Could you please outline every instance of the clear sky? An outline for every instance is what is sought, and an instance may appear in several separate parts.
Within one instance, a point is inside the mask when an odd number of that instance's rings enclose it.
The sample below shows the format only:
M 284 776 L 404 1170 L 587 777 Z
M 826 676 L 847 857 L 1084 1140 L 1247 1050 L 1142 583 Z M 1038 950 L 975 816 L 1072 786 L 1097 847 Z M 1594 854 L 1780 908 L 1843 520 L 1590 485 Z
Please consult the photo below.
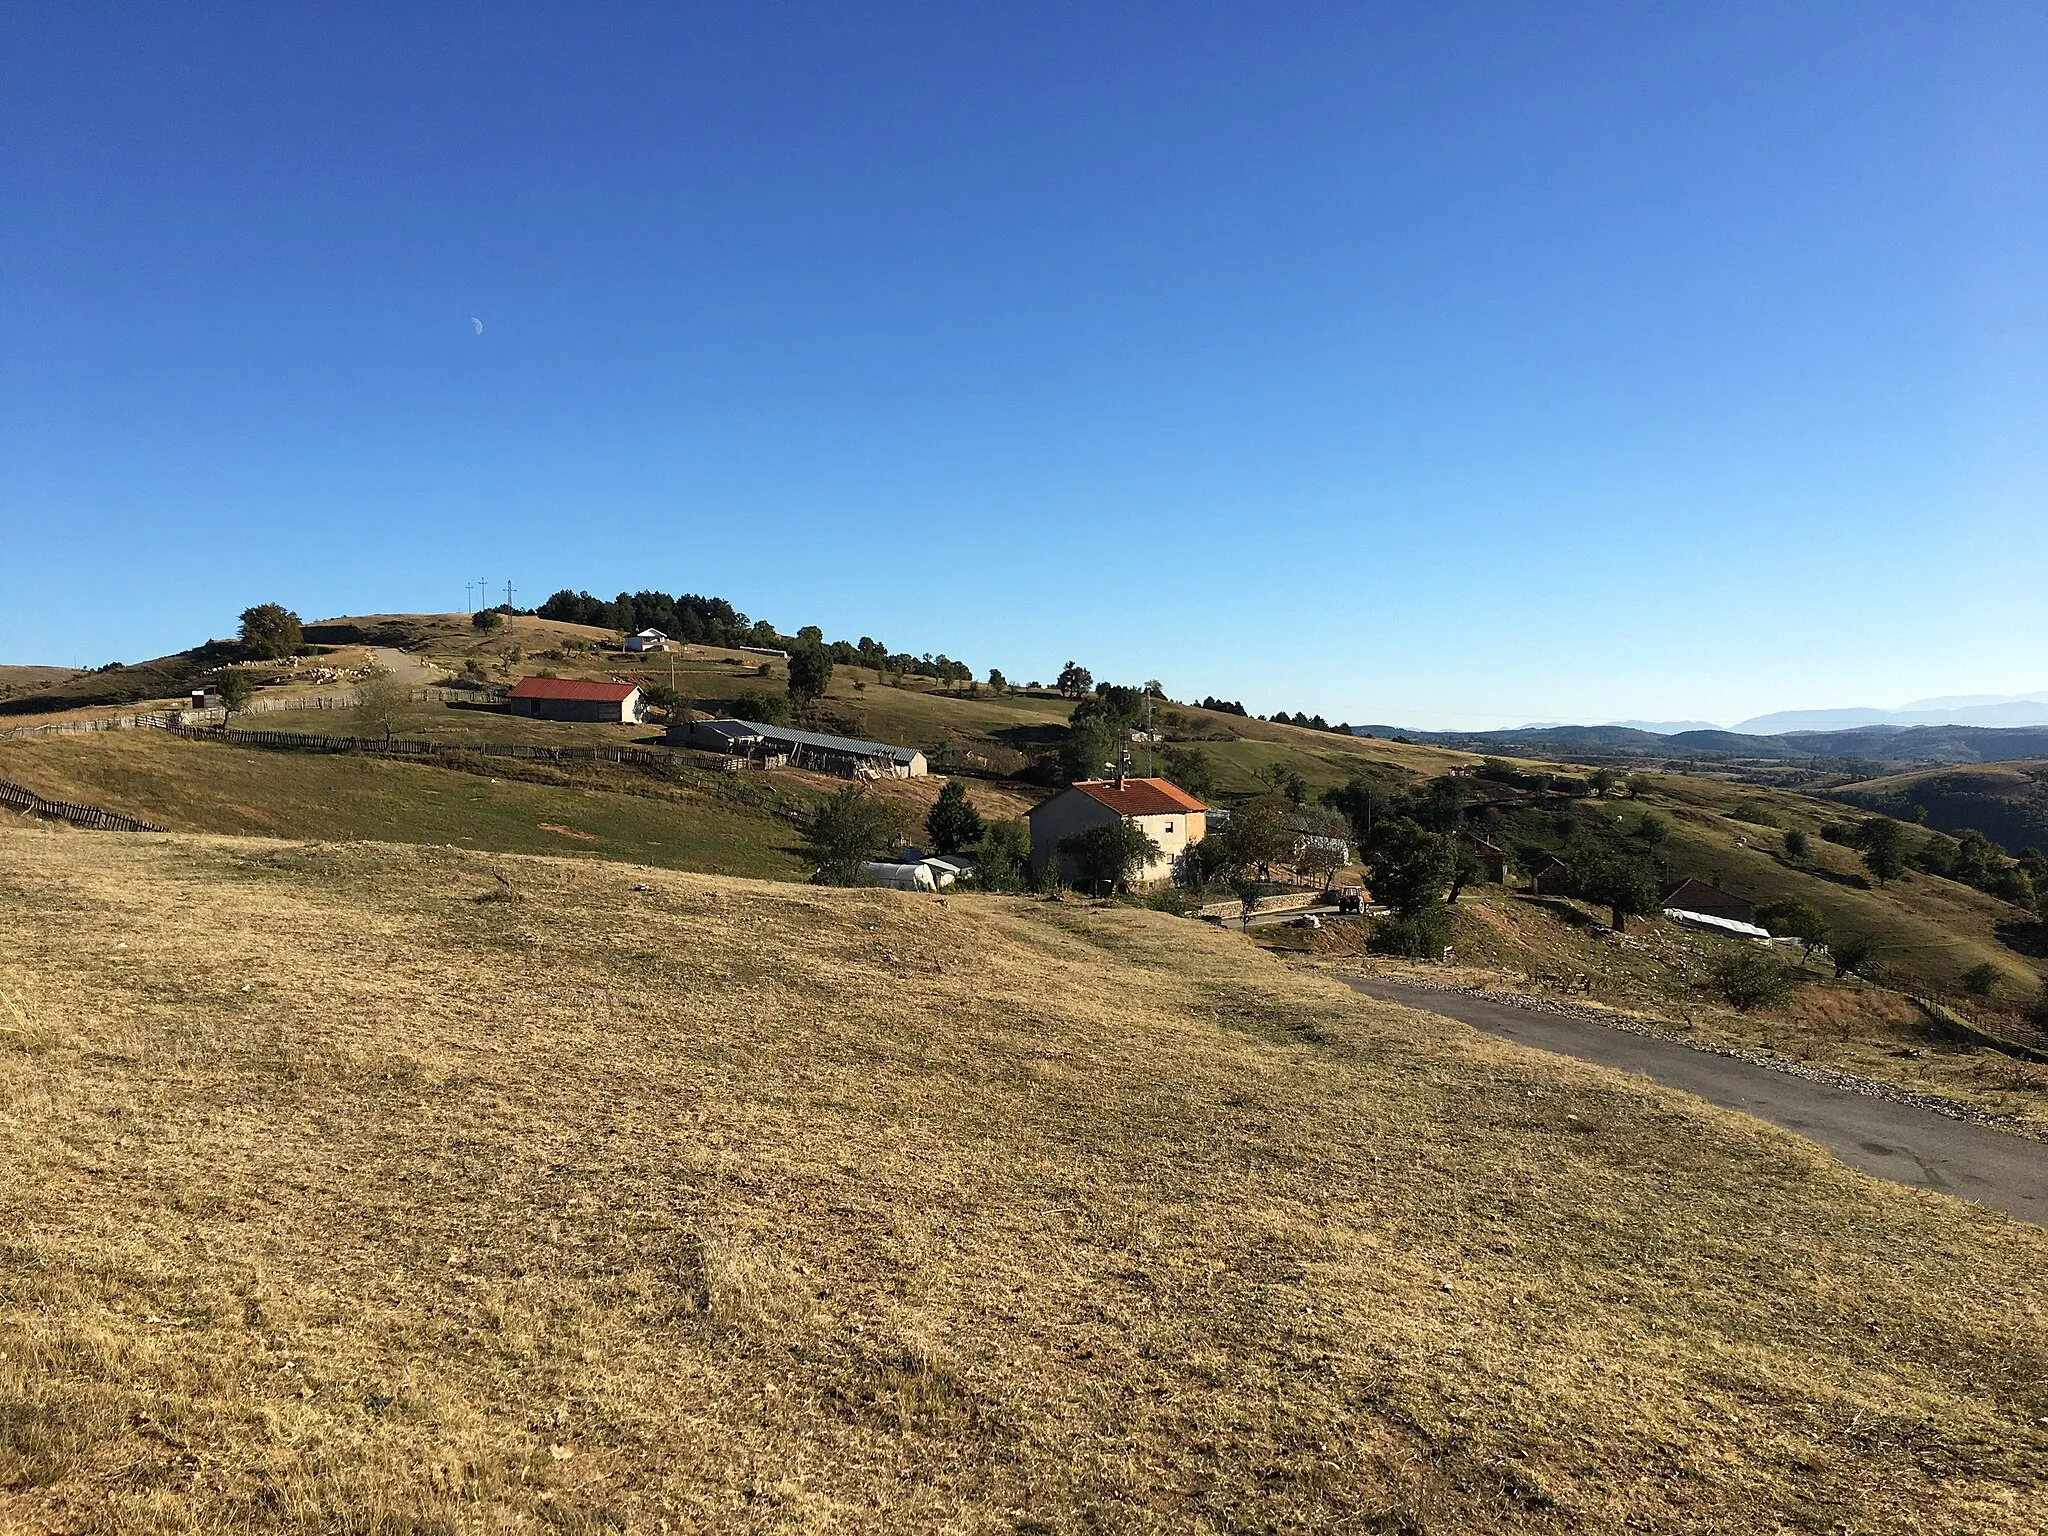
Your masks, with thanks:
M 706 591 L 770 620 L 1047 679 L 1069 657 L 1107 677 L 1346 719 L 1442 726 L 1745 714 L 2048 687 L 2048 13 L 2042 4 L 1512 4 L 519 6 L 13 6 L 0 81 L 0 662 L 130 661 L 229 632 L 242 606 L 280 600 L 306 614 L 459 609 L 478 575 L 534 601 L 559 587 Z

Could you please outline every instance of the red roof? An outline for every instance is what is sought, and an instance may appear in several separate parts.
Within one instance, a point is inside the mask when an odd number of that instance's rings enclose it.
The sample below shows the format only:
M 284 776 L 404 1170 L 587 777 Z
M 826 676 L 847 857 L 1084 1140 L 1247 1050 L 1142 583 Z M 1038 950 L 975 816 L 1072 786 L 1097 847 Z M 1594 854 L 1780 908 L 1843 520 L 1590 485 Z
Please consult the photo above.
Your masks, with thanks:
M 1143 816 L 1205 812 L 1208 807 L 1163 778 L 1126 778 L 1120 786 L 1112 781 L 1082 781 L 1071 787 L 1126 816 Z
M 513 699 L 548 699 L 623 703 L 636 689 L 636 684 L 573 679 L 525 677 L 506 696 Z

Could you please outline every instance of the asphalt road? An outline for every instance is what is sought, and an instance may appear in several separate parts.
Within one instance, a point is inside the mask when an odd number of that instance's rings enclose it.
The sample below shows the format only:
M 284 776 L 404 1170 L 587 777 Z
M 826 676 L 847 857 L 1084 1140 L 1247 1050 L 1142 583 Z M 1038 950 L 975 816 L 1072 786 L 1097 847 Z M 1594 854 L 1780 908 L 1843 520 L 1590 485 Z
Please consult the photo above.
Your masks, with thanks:
M 1354 989 L 1373 998 L 1443 1015 L 1521 1044 L 1645 1076 L 1725 1108 L 1742 1111 L 1813 1140 L 1852 1167 L 1887 1179 L 1980 1202 L 2030 1222 L 2048 1227 L 2048 1144 L 1959 1121 L 1917 1107 L 1868 1096 L 1728 1057 L 1582 1020 L 1460 994 L 1365 978 L 1344 978 Z

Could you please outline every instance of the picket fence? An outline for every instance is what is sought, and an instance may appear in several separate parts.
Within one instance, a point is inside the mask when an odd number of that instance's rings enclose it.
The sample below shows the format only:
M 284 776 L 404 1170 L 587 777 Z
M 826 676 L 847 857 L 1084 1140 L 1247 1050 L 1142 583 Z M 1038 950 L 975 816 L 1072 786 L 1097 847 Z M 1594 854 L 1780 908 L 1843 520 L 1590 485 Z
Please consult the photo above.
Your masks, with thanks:
M 95 807 L 47 800 L 19 786 L 0 780 L 0 803 L 39 816 L 60 819 L 77 826 L 101 830 L 141 832 L 160 832 L 166 829 L 144 821 Z

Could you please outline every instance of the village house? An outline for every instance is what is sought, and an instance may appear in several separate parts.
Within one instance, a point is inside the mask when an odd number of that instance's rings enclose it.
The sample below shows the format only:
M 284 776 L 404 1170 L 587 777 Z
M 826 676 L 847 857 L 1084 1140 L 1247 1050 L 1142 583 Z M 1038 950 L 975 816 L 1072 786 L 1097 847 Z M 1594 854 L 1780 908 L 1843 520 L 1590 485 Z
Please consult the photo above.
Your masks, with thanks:
M 1114 780 L 1076 782 L 1028 812 L 1033 868 L 1042 870 L 1047 859 L 1058 855 L 1060 841 L 1092 826 L 1129 818 L 1161 849 L 1160 856 L 1138 873 L 1134 884 L 1157 885 L 1170 880 L 1183 852 L 1206 835 L 1208 807 L 1162 778 L 1121 777 Z M 1072 877 L 1072 861 L 1062 856 L 1062 874 Z
M 506 695 L 506 709 L 511 714 L 558 721 L 640 724 L 643 719 L 641 689 L 630 683 L 537 677 L 525 677 Z
M 1467 831 L 1460 831 L 1458 836 L 1461 846 L 1471 853 L 1483 870 L 1483 878 L 1486 883 L 1505 884 L 1508 878 L 1508 857 L 1505 850 L 1489 840 Z
M 626 637 L 623 648 L 629 652 L 665 652 L 671 649 L 671 642 L 665 634 L 657 629 L 648 628 Z

